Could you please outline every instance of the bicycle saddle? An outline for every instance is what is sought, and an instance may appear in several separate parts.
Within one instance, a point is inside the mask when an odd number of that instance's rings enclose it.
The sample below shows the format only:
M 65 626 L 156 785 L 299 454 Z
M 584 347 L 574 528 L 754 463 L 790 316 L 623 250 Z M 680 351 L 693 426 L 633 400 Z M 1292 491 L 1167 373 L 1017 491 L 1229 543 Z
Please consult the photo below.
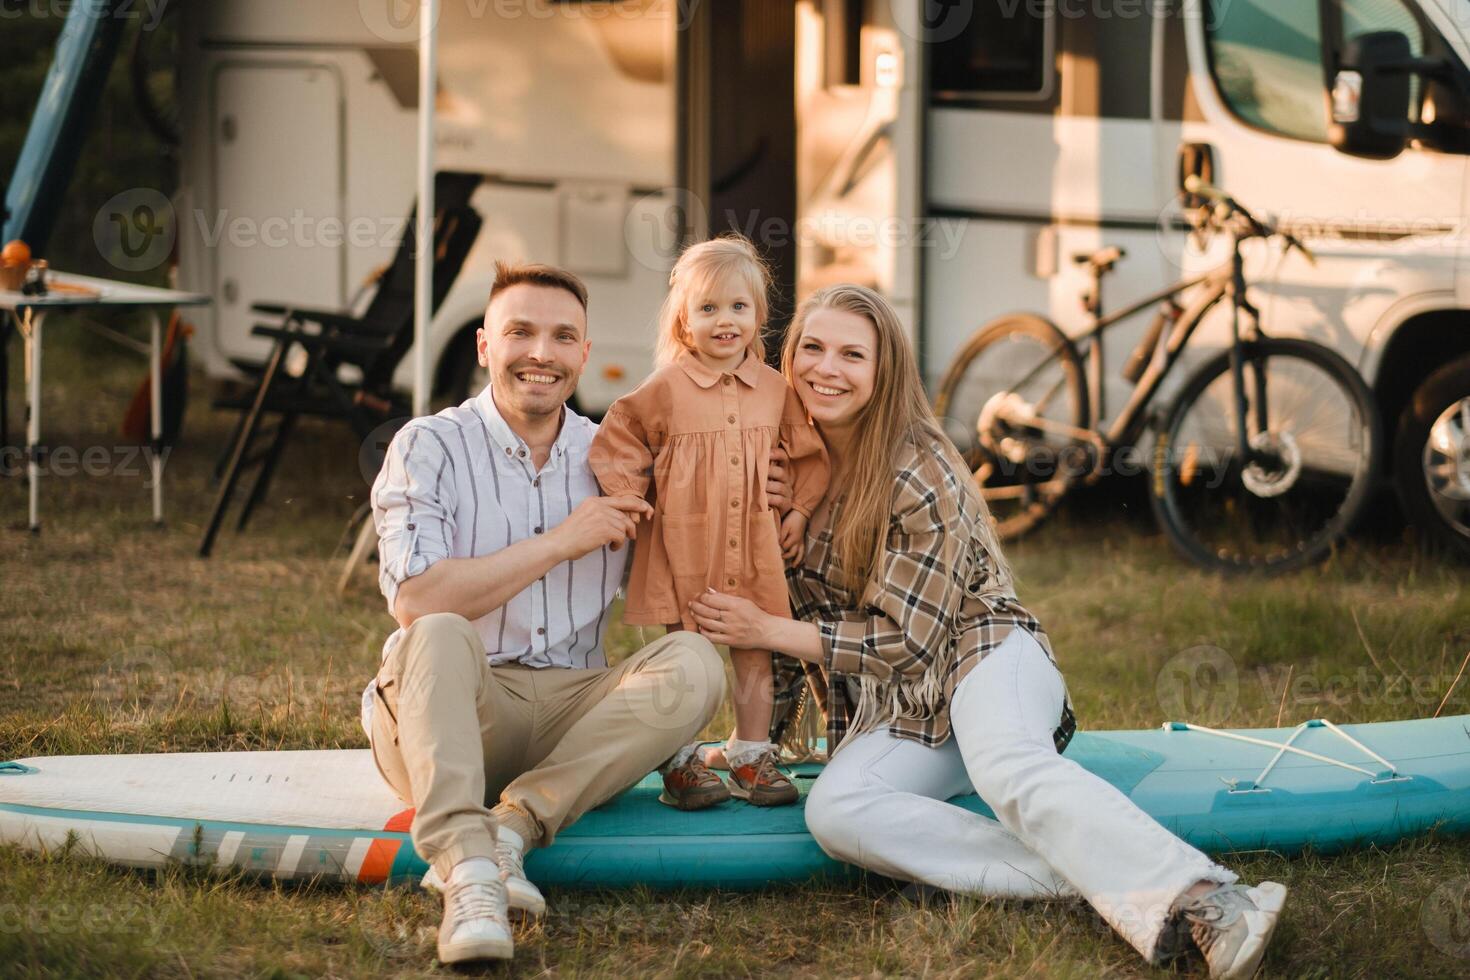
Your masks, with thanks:
M 1110 271 L 1116 263 L 1126 256 L 1126 250 L 1117 246 L 1108 246 L 1092 252 L 1081 252 L 1073 253 L 1072 258 L 1073 262 L 1079 265 L 1090 265 L 1099 273 Z

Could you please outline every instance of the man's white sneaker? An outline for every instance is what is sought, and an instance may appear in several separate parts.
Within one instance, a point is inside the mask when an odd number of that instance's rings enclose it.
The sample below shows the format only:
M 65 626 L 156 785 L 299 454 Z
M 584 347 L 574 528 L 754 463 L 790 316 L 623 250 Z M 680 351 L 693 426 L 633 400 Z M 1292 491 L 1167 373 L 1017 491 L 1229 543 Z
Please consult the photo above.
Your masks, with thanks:
M 438 936 L 438 959 L 446 964 L 478 960 L 509 959 L 513 954 L 513 937 L 508 923 L 506 890 L 495 863 L 485 858 L 471 858 L 456 865 L 444 890 L 445 909 Z
M 526 878 L 524 871 L 524 847 L 522 839 L 516 832 L 503 828 L 497 828 L 497 854 L 496 863 L 506 887 L 509 908 L 533 916 L 544 915 L 546 905 L 544 897 L 537 887 Z M 431 865 L 429 870 L 420 881 L 421 887 L 438 894 L 444 892 L 444 882 Z
M 526 877 L 524 867 L 524 839 L 515 831 L 502 826 L 497 828 L 497 838 L 496 855 L 501 877 L 506 886 L 510 908 L 519 910 L 530 916 L 540 916 L 545 913 L 546 905 L 544 897 L 537 887 Z
M 1278 920 L 1287 894 L 1286 886 L 1273 882 L 1264 882 L 1251 888 L 1240 884 L 1224 885 L 1180 906 L 1179 911 L 1189 925 L 1192 937 L 1206 960 L 1210 976 L 1219 980 L 1245 980 L 1256 973 Z

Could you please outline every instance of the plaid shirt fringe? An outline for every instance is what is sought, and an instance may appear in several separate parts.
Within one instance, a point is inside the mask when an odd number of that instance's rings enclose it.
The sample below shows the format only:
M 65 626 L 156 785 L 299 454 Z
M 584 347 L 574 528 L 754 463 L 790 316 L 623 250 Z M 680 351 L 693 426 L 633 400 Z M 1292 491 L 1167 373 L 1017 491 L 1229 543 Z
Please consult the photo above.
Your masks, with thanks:
M 827 746 L 834 752 L 846 735 L 887 726 L 889 733 L 934 747 L 946 741 L 951 732 L 948 708 L 956 686 L 985 655 L 999 646 L 1016 628 L 1029 632 L 1054 661 L 1049 639 L 1037 620 L 1020 605 L 1010 588 L 997 581 L 995 560 L 984 545 L 977 512 L 960 491 L 959 479 L 937 448 L 910 441 L 897 464 L 893 509 L 885 555 L 860 599 L 845 589 L 838 575 L 831 546 L 841 500 L 834 501 L 827 525 L 809 539 L 802 565 L 787 571 L 794 618 L 818 624 L 826 657 L 822 667 L 775 654 L 772 741 L 789 743 L 806 684 L 827 716 Z M 1068 705 L 1057 733 L 1059 752 L 1076 726 Z M 957 503 L 947 521 L 939 505 L 944 498 Z

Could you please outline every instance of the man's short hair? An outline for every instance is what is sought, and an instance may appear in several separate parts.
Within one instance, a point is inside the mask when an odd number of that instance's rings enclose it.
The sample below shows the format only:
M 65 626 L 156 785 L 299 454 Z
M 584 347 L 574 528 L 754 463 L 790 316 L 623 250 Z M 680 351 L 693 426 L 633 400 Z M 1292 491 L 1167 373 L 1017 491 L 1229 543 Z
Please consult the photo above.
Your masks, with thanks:
M 535 263 L 510 263 L 498 261 L 494 264 L 496 273 L 487 304 L 492 301 L 498 293 L 513 286 L 525 284 L 548 288 L 561 289 L 573 295 L 586 313 L 588 302 L 587 288 L 580 278 L 570 272 L 550 265 Z

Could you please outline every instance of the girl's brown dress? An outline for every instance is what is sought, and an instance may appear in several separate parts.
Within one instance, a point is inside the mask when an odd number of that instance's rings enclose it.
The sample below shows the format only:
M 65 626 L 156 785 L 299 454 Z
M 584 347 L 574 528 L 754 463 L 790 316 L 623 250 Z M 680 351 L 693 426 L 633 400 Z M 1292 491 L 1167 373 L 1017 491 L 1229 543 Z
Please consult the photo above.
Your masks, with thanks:
M 648 497 L 656 509 L 652 521 L 640 522 L 623 621 L 631 625 L 682 624 L 685 629 L 696 629 L 688 607 L 691 600 L 708 588 L 748 598 L 771 614 L 789 615 L 789 602 L 779 541 L 779 515 L 768 506 L 765 489 L 771 450 L 778 445 L 787 452 L 793 474 L 794 508 L 809 517 L 826 492 L 829 468 L 825 445 L 782 375 L 750 356 L 733 372 L 718 373 L 686 351 L 611 406 L 591 446 L 590 463 L 604 494 Z

